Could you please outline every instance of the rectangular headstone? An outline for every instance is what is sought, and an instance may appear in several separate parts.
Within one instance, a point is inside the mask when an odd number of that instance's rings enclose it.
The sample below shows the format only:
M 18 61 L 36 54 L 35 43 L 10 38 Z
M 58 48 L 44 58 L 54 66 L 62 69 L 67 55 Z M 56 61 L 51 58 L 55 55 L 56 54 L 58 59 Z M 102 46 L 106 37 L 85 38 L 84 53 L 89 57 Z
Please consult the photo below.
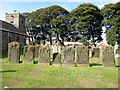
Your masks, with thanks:
M 76 66 L 75 61 L 75 51 L 73 47 L 65 47 L 63 50 L 63 58 L 62 65 L 67 66 Z
M 24 59 L 23 63 L 28 64 L 33 64 L 34 62 L 34 46 L 32 45 L 27 45 L 25 46 L 24 47 L 24 53 L 23 57 Z
M 38 58 L 39 54 L 39 51 L 40 45 L 36 45 L 34 46 L 35 48 L 35 58 Z
M 89 51 L 87 46 L 83 45 L 79 46 L 76 48 L 76 63 L 78 67 L 80 64 L 89 65 Z
M 112 46 L 107 46 L 103 47 L 103 51 L 102 49 L 103 53 L 103 62 L 104 66 L 115 66 L 114 54 L 114 50 Z
M 99 58 L 100 52 L 100 48 L 99 48 L 95 47 L 97 48 L 92 48 L 92 57 L 96 57 Z
M 8 60 L 11 62 L 15 63 L 19 63 L 20 61 L 20 44 L 17 42 L 12 42 L 8 44 Z
M 38 64 L 43 63 L 50 64 L 50 55 L 51 51 L 50 47 L 46 46 L 41 46 L 39 49 L 39 55 Z

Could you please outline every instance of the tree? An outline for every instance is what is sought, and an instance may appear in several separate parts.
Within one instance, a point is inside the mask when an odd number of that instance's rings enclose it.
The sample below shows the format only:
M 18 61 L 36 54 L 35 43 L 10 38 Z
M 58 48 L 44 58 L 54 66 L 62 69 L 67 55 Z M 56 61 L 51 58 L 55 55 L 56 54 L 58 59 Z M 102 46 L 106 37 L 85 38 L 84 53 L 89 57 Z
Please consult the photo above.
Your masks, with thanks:
M 68 24 L 67 26 L 68 22 L 67 16 L 59 15 L 61 16 L 59 16 L 51 21 L 51 22 L 53 26 L 52 30 L 51 28 L 52 32 L 54 32 L 59 42 L 63 45 L 64 45 L 64 39 L 66 36 L 68 32 L 68 28 L 67 30 Z
M 51 40 L 52 36 L 52 32 L 53 24 L 52 26 L 51 21 L 60 15 L 67 15 L 69 12 L 63 8 L 57 5 L 55 5 L 50 7 L 39 9 L 31 13 L 28 17 L 26 21 L 27 23 L 26 24 L 28 28 L 28 31 L 33 31 L 30 29 L 33 29 L 33 27 L 36 27 L 36 32 L 35 30 L 36 34 L 35 36 L 39 34 L 39 36 L 43 37 L 42 38 L 42 39 L 46 39 L 48 34 L 50 39 L 51 45 L 52 43 L 52 38 Z
M 116 41 L 120 46 L 120 2 L 118 2 L 114 4 L 109 4 L 105 5 L 103 9 L 101 10 L 101 14 L 102 14 L 104 18 L 102 22 L 102 25 L 105 26 L 106 30 L 106 38 L 109 44 L 114 45 L 115 45 Z
M 82 4 L 77 7 L 77 8 L 72 11 L 71 11 L 70 15 L 71 19 L 70 17 L 70 23 L 71 23 L 70 27 L 72 30 L 73 31 L 78 31 L 80 34 L 81 38 L 85 38 L 84 39 L 80 41 L 90 41 L 91 39 L 91 44 L 92 42 L 95 46 L 95 43 L 102 40 L 101 33 L 102 35 L 102 31 L 101 24 L 102 16 L 100 15 L 100 11 L 97 6 L 87 3 L 89 4 Z

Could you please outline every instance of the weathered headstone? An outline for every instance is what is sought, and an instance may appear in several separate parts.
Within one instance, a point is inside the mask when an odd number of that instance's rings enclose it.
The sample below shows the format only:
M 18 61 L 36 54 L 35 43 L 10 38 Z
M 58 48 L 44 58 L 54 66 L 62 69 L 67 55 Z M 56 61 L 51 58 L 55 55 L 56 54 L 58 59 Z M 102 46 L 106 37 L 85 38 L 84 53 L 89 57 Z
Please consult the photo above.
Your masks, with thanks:
M 116 60 L 120 60 L 120 46 L 116 43 L 114 47 L 114 51 L 115 57 Z
M 8 44 L 8 60 L 11 62 L 15 63 L 19 63 L 20 61 L 20 44 L 17 42 L 12 42 Z
M 61 54 L 59 53 L 53 53 L 53 59 L 52 64 L 57 65 L 61 65 Z
M 98 47 L 92 49 L 92 57 L 98 57 L 99 59 L 100 52 L 100 48 L 96 48 Z
M 52 51 L 53 53 L 57 53 L 58 51 L 57 45 L 52 45 L 51 48 L 52 46 Z
M 87 46 L 83 45 L 79 46 L 76 48 L 76 56 L 75 54 L 76 58 L 76 62 L 77 66 L 82 65 L 80 64 L 84 65 L 87 65 L 88 67 L 89 63 L 89 51 Z
M 34 62 L 34 52 L 35 50 L 33 45 L 28 45 L 24 46 L 24 53 L 23 57 L 24 59 L 23 63 L 28 64 L 33 64 Z
M 35 58 L 38 58 L 40 45 L 36 45 L 34 46 L 35 48 Z
M 89 56 L 91 59 L 92 55 L 92 49 L 90 49 L 89 52 Z
M 75 51 L 73 47 L 65 47 L 63 50 L 63 58 L 62 65 L 67 66 L 76 66 L 75 61 Z
M 43 63 L 50 64 L 50 58 L 51 48 L 47 46 L 41 46 L 39 49 L 39 55 L 38 64 L 42 63 L 45 64 Z
M 114 50 L 112 46 L 107 46 L 103 47 L 103 51 L 102 49 L 103 53 L 103 62 L 104 66 L 115 66 L 114 54 Z

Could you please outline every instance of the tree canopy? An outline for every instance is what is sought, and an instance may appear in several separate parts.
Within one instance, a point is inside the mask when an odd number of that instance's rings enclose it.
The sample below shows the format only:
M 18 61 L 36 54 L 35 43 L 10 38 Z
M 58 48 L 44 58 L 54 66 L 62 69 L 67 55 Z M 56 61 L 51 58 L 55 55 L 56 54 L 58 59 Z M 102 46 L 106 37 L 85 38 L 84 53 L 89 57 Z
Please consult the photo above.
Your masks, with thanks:
M 101 10 L 101 14 L 102 14 L 104 18 L 102 22 L 102 25 L 106 27 L 106 38 L 109 44 L 114 45 L 115 45 L 116 41 L 119 45 L 120 43 L 120 2 L 118 2 L 114 4 L 109 4 L 105 5 L 103 9 Z

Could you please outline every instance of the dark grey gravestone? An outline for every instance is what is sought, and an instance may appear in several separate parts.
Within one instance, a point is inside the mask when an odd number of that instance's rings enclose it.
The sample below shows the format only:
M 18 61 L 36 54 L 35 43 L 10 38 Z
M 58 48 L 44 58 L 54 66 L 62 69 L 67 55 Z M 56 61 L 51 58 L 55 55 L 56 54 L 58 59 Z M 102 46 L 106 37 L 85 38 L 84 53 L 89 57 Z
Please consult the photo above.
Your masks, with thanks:
M 28 64 L 33 64 L 34 62 L 34 46 L 32 45 L 27 45 L 25 46 L 24 47 L 24 57 L 23 55 L 24 60 L 23 63 Z
M 63 58 L 62 65 L 65 66 L 76 66 L 75 61 L 75 51 L 73 47 L 65 47 L 63 50 Z
M 20 61 L 20 44 L 17 42 L 12 42 L 8 44 L 8 60 L 13 63 L 19 63 Z
M 41 63 L 46 64 L 50 64 L 50 54 L 51 50 L 50 47 L 46 46 L 41 46 L 39 49 L 39 55 L 38 64 L 43 64 Z
M 35 58 L 38 58 L 40 45 L 35 45 Z
M 57 65 L 61 65 L 61 54 L 59 53 L 53 53 L 53 59 L 52 64 Z
M 107 46 L 103 47 L 103 62 L 104 66 L 115 66 L 114 54 L 114 50 L 112 46 Z
M 100 52 L 100 48 L 93 48 L 92 51 L 92 57 L 96 57 L 99 58 Z
M 81 65 L 81 64 L 86 66 L 87 65 L 88 67 L 89 63 L 89 51 L 87 46 L 83 45 L 79 46 L 76 48 L 76 56 L 75 54 L 76 58 L 76 62 L 77 66 Z

